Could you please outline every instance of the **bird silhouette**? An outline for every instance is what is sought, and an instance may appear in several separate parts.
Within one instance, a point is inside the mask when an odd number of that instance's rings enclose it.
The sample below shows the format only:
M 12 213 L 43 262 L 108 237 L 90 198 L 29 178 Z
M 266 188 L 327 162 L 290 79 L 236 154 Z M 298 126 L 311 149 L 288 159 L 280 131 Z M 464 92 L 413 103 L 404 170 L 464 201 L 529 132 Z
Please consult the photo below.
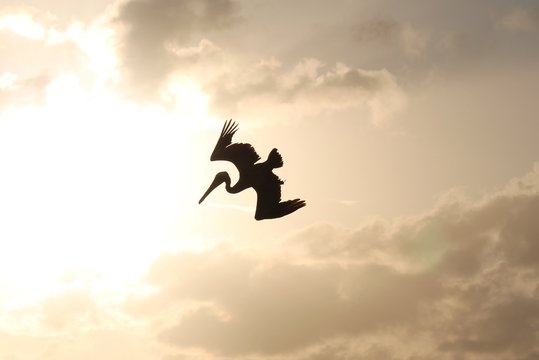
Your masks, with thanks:
M 250 144 L 244 143 L 232 143 L 232 138 L 238 129 L 238 125 L 230 119 L 226 121 L 216 145 L 210 157 L 211 161 L 221 160 L 233 162 L 239 172 L 239 179 L 235 185 L 231 187 L 231 180 L 228 172 L 218 172 L 208 189 L 200 199 L 199 204 L 216 188 L 224 182 L 226 191 L 233 194 L 238 193 L 251 187 L 257 192 L 257 204 L 254 219 L 259 220 L 283 217 L 305 206 L 306 202 L 300 199 L 281 201 L 281 187 L 284 183 L 272 170 L 283 166 L 283 160 L 277 149 L 272 149 L 265 162 L 257 163 L 261 158 Z

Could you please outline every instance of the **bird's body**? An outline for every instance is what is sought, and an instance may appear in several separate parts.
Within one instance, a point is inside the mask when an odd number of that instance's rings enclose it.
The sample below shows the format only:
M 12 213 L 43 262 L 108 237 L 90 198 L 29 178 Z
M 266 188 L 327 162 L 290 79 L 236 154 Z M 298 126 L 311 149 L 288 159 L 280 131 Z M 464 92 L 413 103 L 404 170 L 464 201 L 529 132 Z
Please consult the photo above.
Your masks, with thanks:
M 251 187 L 257 192 L 257 204 L 255 216 L 255 220 L 278 218 L 289 214 L 306 205 L 305 200 L 297 199 L 281 202 L 281 186 L 284 182 L 275 175 L 272 170 L 283 166 L 282 158 L 277 149 L 273 149 L 265 162 L 257 163 L 260 157 L 250 144 L 240 143 L 232 143 L 232 137 L 239 127 L 229 119 L 225 124 L 210 159 L 212 161 L 218 160 L 231 161 L 239 171 L 239 180 L 232 187 L 230 177 L 226 172 L 219 172 L 210 186 L 199 202 L 200 204 L 210 192 L 224 182 L 228 193 L 237 193 Z

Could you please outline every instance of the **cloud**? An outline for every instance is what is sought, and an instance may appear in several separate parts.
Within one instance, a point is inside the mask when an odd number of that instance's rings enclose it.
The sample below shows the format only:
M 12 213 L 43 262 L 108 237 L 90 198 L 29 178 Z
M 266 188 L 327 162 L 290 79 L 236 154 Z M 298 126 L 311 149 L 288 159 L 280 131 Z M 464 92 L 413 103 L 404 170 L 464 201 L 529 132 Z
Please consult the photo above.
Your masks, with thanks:
M 165 351 L 160 346 L 155 346 L 150 335 L 136 323 L 118 311 L 116 300 L 104 299 L 102 289 L 98 287 L 81 289 L 78 285 L 64 288 L 40 300 L 35 299 L 29 303 L 16 301 L 12 298 L 2 299 L 0 323 L 0 359 L 53 359 L 76 358 L 82 354 L 91 358 L 102 358 L 118 360 L 127 358 L 141 360 L 162 358 Z
M 223 29 L 232 25 L 237 20 L 235 3 L 231 0 L 205 1 L 185 0 L 134 0 L 128 2 L 120 8 L 116 21 L 126 29 L 120 49 L 120 55 L 129 86 L 134 87 L 133 92 L 144 97 L 151 97 L 160 86 L 165 78 L 176 66 L 176 56 L 178 52 L 169 50 L 190 46 L 192 40 L 199 42 L 205 33 Z
M 44 103 L 45 98 L 45 91 L 50 82 L 50 77 L 46 75 L 41 75 L 28 78 L 20 79 L 17 74 L 7 72 L 0 75 L 0 111 L 10 107 L 14 107 L 28 104 L 33 105 Z
M 5 72 L 0 74 L 0 91 L 12 88 L 15 83 L 17 79 L 17 75 L 9 72 Z
M 230 116 L 238 119 L 259 120 L 299 118 L 317 115 L 324 111 L 359 109 L 359 116 L 369 118 L 376 123 L 381 123 L 392 117 L 404 104 L 405 97 L 394 76 L 385 69 L 371 70 L 350 67 L 342 63 L 338 63 L 331 67 L 314 58 L 306 58 L 299 61 L 283 63 L 275 57 L 266 57 L 259 60 L 242 52 L 237 54 L 213 41 L 216 31 L 229 28 L 238 22 L 238 5 L 230 0 L 214 2 L 156 0 L 152 1 L 131 1 L 122 6 L 116 19 L 124 29 L 120 49 L 120 55 L 124 84 L 130 95 L 140 98 L 170 102 L 162 96 L 170 85 L 182 79 L 196 82 L 209 98 L 209 113 L 220 118 Z M 403 38 L 410 53 L 418 51 L 416 31 L 403 25 Z
M 46 35 L 46 29 L 44 25 L 36 21 L 30 14 L 22 12 L 17 13 L 8 13 L 0 14 L 0 30 L 5 30 L 10 31 L 18 35 L 26 38 L 32 40 L 43 40 Z
M 360 23 L 355 28 L 355 39 L 361 43 L 379 43 L 388 46 L 398 46 L 407 56 L 416 57 L 422 54 L 428 45 L 428 35 L 424 32 L 420 31 L 409 23 L 403 23 L 387 19 L 374 19 Z
M 339 62 L 332 68 L 328 68 L 319 60 L 311 58 L 304 59 L 288 70 L 278 59 L 270 58 L 246 69 L 223 73 L 204 86 L 211 95 L 211 105 L 214 112 L 221 114 L 234 114 L 234 118 L 261 119 L 296 119 L 316 115 L 327 110 L 360 109 L 368 119 L 377 124 L 384 122 L 402 108 L 405 103 L 405 95 L 392 74 L 386 70 L 367 70 L 351 68 Z
M 509 30 L 516 32 L 534 32 L 539 30 L 539 9 L 527 9 L 520 7 L 516 7 L 504 16 L 502 18 L 500 22 L 502 26 Z
M 50 78 L 75 73 L 79 76 L 84 77 L 87 82 L 98 86 L 115 79 L 117 68 L 117 61 L 112 44 L 113 40 L 113 30 L 104 26 L 113 11 L 106 12 L 100 17 L 89 23 L 74 21 L 60 25 L 55 16 L 47 12 L 41 12 L 33 8 L 8 8 L 0 13 L 0 30 L 6 30 L 5 41 L 6 54 L 0 60 L 2 68 L 8 70 L 0 76 L 0 89 L 3 93 L 4 100 L 9 89 L 11 98 L 16 103 L 18 97 L 28 98 L 25 91 L 20 91 L 18 96 L 13 95 L 33 79 L 48 77 Z M 39 58 L 39 66 L 34 62 Z M 7 77 L 10 73 L 17 76 Z
M 373 330 L 380 326 L 411 320 L 417 315 L 414 292 L 427 288 L 424 284 L 434 281 L 421 275 L 408 276 L 397 273 L 390 268 L 376 265 L 352 266 L 345 269 L 338 266 L 313 267 L 287 264 L 277 264 L 259 272 L 250 267 L 245 275 L 235 274 L 238 278 L 235 285 L 233 279 L 228 277 L 227 267 L 231 265 L 228 261 L 218 259 L 216 267 L 211 266 L 193 273 L 193 280 L 214 286 L 219 285 L 211 279 L 211 272 L 224 272 L 222 292 L 208 295 L 217 303 L 222 312 L 203 307 L 184 315 L 180 323 L 163 332 L 161 338 L 166 342 L 186 346 L 195 346 L 216 351 L 228 355 L 237 355 L 260 352 L 270 354 L 291 351 L 314 343 L 318 340 Z M 183 289 L 180 283 L 177 291 L 194 291 L 191 296 L 204 298 L 204 290 L 189 284 Z M 390 301 L 398 296 L 401 301 L 397 306 L 391 306 Z M 239 258 L 235 259 L 242 264 L 246 261 Z M 232 289 L 226 288 L 229 283 Z
M 178 47 L 175 43 L 170 43 L 166 45 L 168 51 L 176 55 L 179 60 L 194 62 L 198 61 L 202 58 L 208 58 L 213 55 L 221 53 L 223 51 L 219 47 L 212 42 L 207 39 L 201 39 L 197 46 L 187 47 Z
M 63 330 L 69 326 L 76 326 L 79 330 L 89 324 L 95 324 L 97 321 L 97 305 L 92 298 L 87 292 L 73 290 L 60 294 L 51 296 L 43 301 L 42 306 L 42 324 L 45 326 L 55 330 Z
M 180 349 L 196 348 L 219 356 L 265 358 L 277 355 L 285 359 L 420 358 L 471 358 L 497 357 L 514 358 L 532 356 L 537 350 L 539 311 L 537 276 L 539 272 L 539 227 L 536 220 L 539 215 L 539 164 L 530 174 L 512 181 L 504 188 L 476 202 L 447 198 L 428 214 L 392 222 L 374 221 L 350 230 L 330 225 L 313 226 L 299 232 L 287 240 L 282 253 L 272 255 L 223 247 L 200 253 L 186 253 L 164 256 L 155 263 L 147 280 L 157 291 L 150 297 L 132 301 L 142 309 L 162 315 L 180 305 L 184 307 L 178 316 L 162 323 L 159 339 Z

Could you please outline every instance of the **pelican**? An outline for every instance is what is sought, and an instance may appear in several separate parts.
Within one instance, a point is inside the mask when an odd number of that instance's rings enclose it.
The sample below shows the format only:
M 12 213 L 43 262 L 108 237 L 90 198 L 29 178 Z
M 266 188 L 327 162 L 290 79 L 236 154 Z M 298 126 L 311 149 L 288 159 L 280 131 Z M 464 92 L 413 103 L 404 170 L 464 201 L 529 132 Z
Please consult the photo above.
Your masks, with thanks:
M 230 119 L 226 121 L 216 145 L 210 157 L 211 161 L 219 160 L 230 161 L 235 165 L 239 172 L 239 179 L 235 185 L 231 187 L 231 180 L 228 172 L 219 172 L 207 190 L 201 198 L 199 204 L 216 188 L 224 182 L 227 193 L 235 194 L 251 187 L 257 192 L 257 204 L 254 219 L 259 220 L 283 217 L 305 206 L 305 201 L 300 199 L 281 201 L 281 185 L 284 183 L 272 170 L 283 166 L 283 160 L 277 149 L 272 149 L 265 162 L 257 163 L 261 158 L 250 144 L 244 143 L 232 143 L 232 138 L 238 129 L 238 125 Z

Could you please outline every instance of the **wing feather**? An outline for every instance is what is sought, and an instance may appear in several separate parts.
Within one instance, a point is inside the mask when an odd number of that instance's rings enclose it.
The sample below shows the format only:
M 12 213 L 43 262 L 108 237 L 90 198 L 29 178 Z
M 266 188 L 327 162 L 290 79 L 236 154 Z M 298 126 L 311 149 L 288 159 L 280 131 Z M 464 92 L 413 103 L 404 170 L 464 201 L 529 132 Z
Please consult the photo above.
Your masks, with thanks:
M 260 160 L 260 156 L 256 152 L 254 148 L 250 144 L 244 143 L 236 143 L 232 144 L 232 137 L 238 129 L 238 125 L 230 119 L 231 120 L 226 121 L 223 128 L 220 136 L 210 158 L 211 161 L 219 160 L 230 161 L 237 167 L 240 172 Z

